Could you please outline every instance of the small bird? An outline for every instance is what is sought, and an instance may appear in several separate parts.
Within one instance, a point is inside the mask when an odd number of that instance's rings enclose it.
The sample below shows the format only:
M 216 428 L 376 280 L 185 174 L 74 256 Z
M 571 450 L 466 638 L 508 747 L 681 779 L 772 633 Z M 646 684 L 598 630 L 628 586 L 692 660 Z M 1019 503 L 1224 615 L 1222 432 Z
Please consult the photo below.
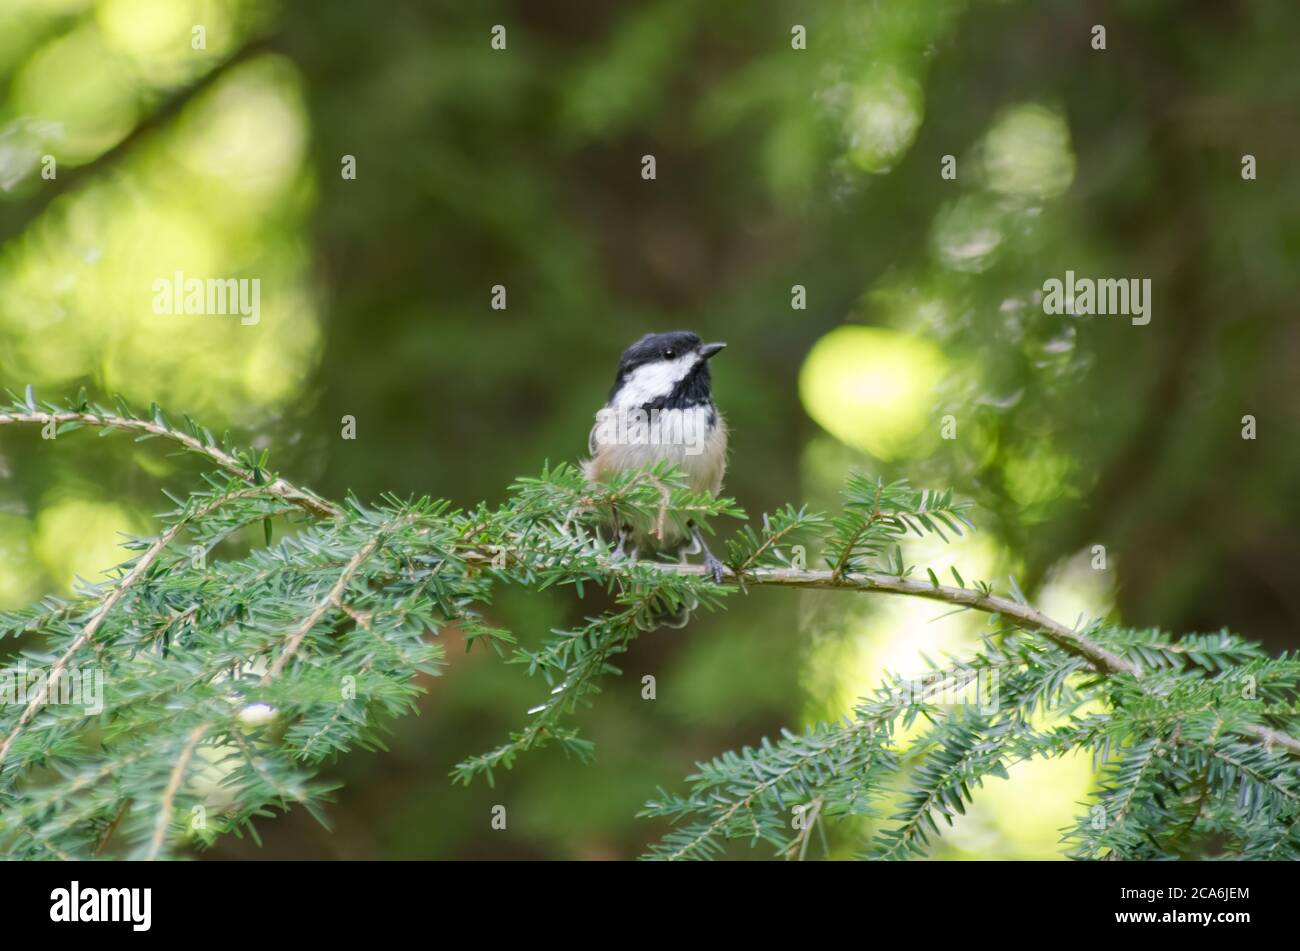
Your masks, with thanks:
M 645 335 L 623 351 L 609 398 L 598 414 L 587 444 L 592 457 L 583 464 L 583 472 L 590 481 L 606 481 L 610 476 L 633 470 L 643 470 L 662 462 L 674 463 L 683 472 L 691 489 L 718 494 L 726 471 L 727 427 L 712 400 L 709 361 L 727 345 L 723 343 L 702 343 L 697 335 L 685 330 Z M 617 555 L 636 558 L 641 551 L 676 552 L 681 556 L 703 553 L 705 562 L 715 581 L 721 582 L 725 568 L 705 544 L 698 525 L 692 520 L 682 525 L 630 520 L 614 527 L 618 534 Z M 633 547 L 630 553 L 624 550 L 629 541 Z

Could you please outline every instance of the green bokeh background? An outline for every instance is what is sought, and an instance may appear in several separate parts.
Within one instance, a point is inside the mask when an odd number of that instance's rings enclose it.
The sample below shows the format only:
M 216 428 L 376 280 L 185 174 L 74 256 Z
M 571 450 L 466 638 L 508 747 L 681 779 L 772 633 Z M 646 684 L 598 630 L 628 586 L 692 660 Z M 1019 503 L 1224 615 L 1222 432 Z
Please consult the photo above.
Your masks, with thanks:
M 850 0 L 830 2 L 271 0 L 4 0 L 0 27 L 0 385 L 54 398 L 86 389 L 188 413 L 272 452 L 280 472 L 329 496 L 428 493 L 466 504 L 500 501 L 512 477 L 579 456 L 622 347 L 645 331 L 687 328 L 732 345 L 715 364 L 715 394 L 734 431 L 727 491 L 754 514 L 792 500 L 830 508 L 850 467 L 956 489 L 976 502 L 981 534 L 952 546 L 916 548 L 914 560 L 1003 584 L 1009 574 L 1052 616 L 1102 615 L 1183 632 L 1231 627 L 1280 651 L 1300 645 L 1300 492 L 1300 72 L 1294 66 L 1300 7 L 1285 2 Z M 696 760 L 818 718 L 839 717 L 890 668 L 905 671 L 975 641 L 979 619 L 888 599 L 764 590 L 731 600 L 729 611 L 641 638 L 580 727 L 600 745 L 594 765 L 536 753 L 491 787 L 451 787 L 449 767 L 514 730 L 546 686 L 449 636 L 450 664 L 413 717 L 395 724 L 389 753 L 353 755 L 326 770 L 342 783 L 327 832 L 302 812 L 260 825 L 264 845 L 231 839 L 210 853 L 221 858 L 625 858 L 663 830 L 633 815 L 658 785 L 676 785 Z M 163 489 L 186 492 L 199 469 L 152 444 L 69 433 L 52 443 L 10 428 L 0 432 L 0 608 L 22 605 L 121 561 L 120 533 L 150 533 Z M 935 856 L 1047 857 L 1094 777 L 1087 761 L 1022 764 L 984 790 Z M 1152 321 L 1044 315 L 1039 289 L 1065 274 L 1152 280 Z M 175 274 L 261 281 L 261 320 L 153 314 L 153 282 Z M 584 614 L 572 592 L 503 591 L 490 619 L 531 643 Z M 507 806 L 507 830 L 490 829 L 495 804 Z M 490 308 L 493 285 L 507 288 L 506 310 Z M 1242 179 L 1243 155 L 1256 157 L 1258 180 Z M 491 49 L 493 26 L 506 27 L 506 50 Z M 341 439 L 342 417 L 356 418 L 357 439 Z M 656 677 L 656 700 L 642 700 L 643 676 Z

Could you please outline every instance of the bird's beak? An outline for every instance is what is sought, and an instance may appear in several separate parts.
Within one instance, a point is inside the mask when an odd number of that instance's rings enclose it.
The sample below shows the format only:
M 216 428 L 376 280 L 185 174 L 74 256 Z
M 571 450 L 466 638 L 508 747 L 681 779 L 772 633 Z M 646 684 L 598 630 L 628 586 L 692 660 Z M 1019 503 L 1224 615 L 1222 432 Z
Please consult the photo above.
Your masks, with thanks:
M 716 342 L 701 345 L 698 349 L 701 359 L 708 360 L 726 347 L 726 343 L 720 342 Z

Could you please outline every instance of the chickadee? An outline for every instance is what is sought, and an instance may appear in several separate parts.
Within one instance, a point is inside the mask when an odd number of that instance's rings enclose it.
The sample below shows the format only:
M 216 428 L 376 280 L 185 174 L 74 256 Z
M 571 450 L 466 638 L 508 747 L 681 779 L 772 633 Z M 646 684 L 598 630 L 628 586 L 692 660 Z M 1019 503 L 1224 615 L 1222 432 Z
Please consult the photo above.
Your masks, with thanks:
M 608 400 L 598 414 L 587 444 L 592 457 L 582 465 L 587 479 L 597 482 L 630 470 L 643 470 L 663 461 L 677 465 L 684 474 L 691 489 L 716 494 L 720 491 L 726 468 L 727 427 L 711 398 L 709 360 L 727 346 L 723 343 L 702 343 L 697 335 L 684 330 L 643 336 L 623 352 Z M 722 579 L 725 567 L 707 548 L 696 523 L 656 525 L 654 519 L 638 522 L 634 519 L 617 526 L 619 554 L 635 558 L 640 551 L 665 552 L 676 550 L 681 556 L 701 553 L 716 582 Z M 633 545 L 630 554 L 623 551 L 628 541 Z

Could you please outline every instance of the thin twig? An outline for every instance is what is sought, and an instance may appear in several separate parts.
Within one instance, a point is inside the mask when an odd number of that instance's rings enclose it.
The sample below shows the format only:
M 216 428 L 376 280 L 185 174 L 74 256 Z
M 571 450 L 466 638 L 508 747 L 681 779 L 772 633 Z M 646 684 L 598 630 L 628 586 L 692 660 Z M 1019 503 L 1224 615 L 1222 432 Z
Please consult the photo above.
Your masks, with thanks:
M 174 806 L 174 800 L 182 783 L 186 769 L 197 745 L 209 728 L 209 724 L 203 724 L 194 728 L 189 735 L 171 772 L 168 784 L 163 793 L 160 803 L 160 810 L 149 849 L 144 857 L 147 862 L 155 859 L 164 842 Z
M 131 798 L 123 798 L 118 810 L 102 834 L 95 850 L 95 855 L 102 854 L 124 817 L 132 802 Z
M 1140 667 L 1081 633 L 1069 628 L 1028 605 L 995 595 L 986 595 L 973 589 L 937 586 L 927 581 L 917 581 L 886 574 L 859 572 L 836 577 L 828 570 L 764 569 L 745 573 L 745 584 L 770 584 L 819 589 L 846 589 L 901 594 L 960 605 L 984 612 L 1012 618 L 1022 626 L 1039 631 L 1068 652 L 1084 658 L 1099 672 L 1128 674 L 1140 680 L 1143 675 Z M 1243 724 L 1234 729 L 1261 742 L 1267 747 L 1280 746 L 1295 755 L 1300 755 L 1300 740 L 1284 732 L 1257 724 Z M 705 566 L 642 562 L 655 568 L 684 574 L 709 575 L 709 569 Z M 729 570 L 723 582 L 740 580 Z
M 877 572 L 854 572 L 837 574 L 835 570 L 780 568 L 749 569 L 740 575 L 727 566 L 721 582 L 747 586 L 768 585 L 801 588 L 899 594 L 952 604 L 1013 619 L 1019 626 L 1040 632 L 1069 653 L 1084 658 L 1098 673 L 1129 674 L 1140 681 L 1144 673 L 1138 665 L 1105 647 L 1086 635 L 1062 624 L 1027 604 L 972 589 L 947 586 Z M 1278 730 L 1256 724 L 1244 724 L 1234 727 L 1238 732 L 1252 737 L 1269 747 L 1281 747 L 1295 755 L 1300 755 L 1300 739 Z M 635 567 L 673 574 L 713 577 L 708 566 L 668 562 L 640 561 Z M 467 562 L 490 562 L 493 554 L 475 550 L 462 555 Z M 612 572 L 628 569 L 627 563 L 611 562 L 602 566 Z
M 284 649 L 263 676 L 261 683 L 265 685 L 275 678 L 294 655 L 307 635 L 331 608 L 344 609 L 341 599 L 342 594 L 361 566 L 378 547 L 383 537 L 404 519 L 397 519 L 385 525 L 371 537 L 344 567 L 340 575 L 328 593 L 294 631 L 287 641 Z
M 748 586 L 767 585 L 814 589 L 865 591 L 899 594 L 939 601 L 1013 618 L 1023 626 L 1042 632 L 1062 647 L 1090 661 L 1095 667 L 1115 673 L 1126 673 L 1140 679 L 1142 673 L 1139 667 L 1086 636 L 1050 618 L 1028 605 L 1006 598 L 972 589 L 944 586 L 883 573 L 853 572 L 837 574 L 836 570 L 780 568 L 748 569 L 741 575 L 725 566 L 722 582 Z M 671 574 L 713 577 L 709 566 L 672 562 L 638 561 L 635 567 Z M 476 550 L 463 554 L 464 560 L 474 562 L 491 562 L 493 553 Z M 614 573 L 629 566 L 625 563 L 609 562 L 602 566 Z
M 809 842 L 823 803 L 822 797 L 818 796 L 805 806 L 802 817 L 803 827 L 800 834 L 796 840 L 786 851 L 787 860 L 796 854 L 793 845 L 798 844 L 797 855 L 797 860 L 801 862 L 805 860 Z
M 55 663 L 40 689 L 23 710 L 17 723 L 0 746 L 0 765 L 4 762 L 14 742 L 39 709 L 47 700 L 73 656 L 95 636 L 111 610 L 162 554 L 170 544 L 192 520 L 203 517 L 230 501 L 269 492 L 270 486 L 258 486 L 217 497 L 184 516 L 165 530 L 136 562 L 126 576 L 112 590 L 80 633 Z
M 0 425 L 29 424 L 44 426 L 52 422 L 57 425 L 72 422 L 93 426 L 145 433 L 177 442 L 190 451 L 206 456 L 222 468 L 251 485 L 256 483 L 253 471 L 230 454 L 215 446 L 208 445 L 196 437 L 149 420 L 130 418 L 116 415 L 85 412 L 33 412 L 24 413 L 0 413 Z M 339 516 L 342 511 L 338 506 L 280 477 L 265 486 L 269 492 L 318 517 L 327 518 Z
M 216 64 L 206 73 L 165 101 L 149 115 L 136 124 L 129 134 L 88 164 L 64 170 L 60 168 L 57 180 L 38 190 L 33 200 L 5 223 L 0 231 L 1 242 L 21 233 L 49 209 L 56 199 L 73 192 L 83 184 L 105 179 L 126 156 L 135 155 L 141 142 L 157 135 L 197 98 L 211 89 L 235 68 L 271 48 L 268 37 L 251 40 L 225 60 Z
M 43 847 L 56 856 L 60 861 L 75 862 L 79 861 L 75 857 L 57 848 L 54 844 L 30 829 L 22 829 L 21 833 L 29 837 Z

